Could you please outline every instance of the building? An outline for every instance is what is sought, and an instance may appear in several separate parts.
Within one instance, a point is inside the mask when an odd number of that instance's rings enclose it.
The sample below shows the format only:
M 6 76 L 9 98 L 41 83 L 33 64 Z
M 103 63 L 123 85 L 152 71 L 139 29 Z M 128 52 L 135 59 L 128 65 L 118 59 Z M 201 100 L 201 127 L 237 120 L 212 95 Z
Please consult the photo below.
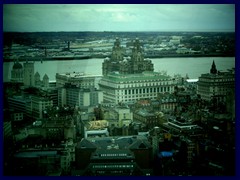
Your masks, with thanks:
M 58 89 L 55 87 L 47 87 L 49 88 L 44 88 L 44 93 L 45 91 L 47 98 L 48 96 L 50 101 L 51 99 L 53 103 L 53 106 L 58 106 Z
M 27 97 L 21 96 L 16 96 L 12 97 L 9 97 L 8 100 L 9 105 L 13 111 L 19 113 L 14 115 L 14 119 L 18 120 L 22 119 L 25 115 L 36 119 L 41 118 L 39 119 L 43 118 L 43 110 L 44 110 L 53 105 L 52 100 L 48 100 L 50 99 L 46 97 L 36 96 L 31 96 Z M 20 113 L 22 114 L 19 114 Z
M 196 89 L 197 87 L 198 79 L 186 79 L 185 86 L 188 88 L 192 89 Z
M 15 165 L 13 169 L 12 175 L 27 175 L 27 176 L 31 175 L 36 176 L 36 175 L 49 176 L 53 176 L 68 175 L 70 171 L 71 162 L 75 161 L 75 154 L 73 146 L 73 141 L 69 140 L 61 144 L 57 144 L 51 143 L 45 139 L 41 136 L 37 135 L 31 135 L 22 141 L 22 145 L 19 149 L 14 155 L 13 162 L 14 160 Z
M 133 114 L 128 106 L 124 105 L 115 105 L 108 103 L 102 103 L 101 105 L 101 109 L 103 113 L 103 119 L 108 120 L 110 125 L 116 127 L 121 128 L 124 126 L 129 126 L 129 125 L 133 120 Z
M 15 121 L 18 122 L 22 122 L 20 121 L 24 120 L 24 113 L 22 112 L 13 111 L 15 112 L 11 113 L 11 117 L 14 123 Z
M 64 118 L 60 118 L 53 120 L 49 120 L 44 123 L 41 128 L 42 134 L 45 138 L 50 140 L 57 141 L 62 141 L 68 139 L 75 139 L 76 133 L 75 126 L 72 118 L 70 117 L 62 117 Z
M 93 137 L 105 137 L 109 136 L 108 127 L 109 124 L 108 121 L 104 120 L 96 120 L 94 121 L 89 121 L 86 125 L 85 123 L 84 132 L 84 138 Z
M 165 132 L 168 132 L 173 134 L 174 135 L 182 135 L 186 134 L 190 136 L 202 136 L 203 134 L 203 128 L 193 123 L 192 123 L 191 119 L 187 120 L 181 117 L 177 118 L 171 117 L 168 120 L 168 122 L 162 124 L 162 127 Z
M 125 103 L 134 102 L 141 99 L 155 99 L 159 93 L 171 93 L 174 91 L 174 87 L 175 81 L 169 76 L 156 72 L 143 72 L 139 74 L 121 74 L 114 72 L 116 73 L 110 73 L 102 78 L 99 83 L 99 87 L 103 92 L 103 101 L 106 102 L 118 103 L 121 102 Z
M 72 84 L 78 86 L 80 88 L 86 88 L 84 89 L 95 88 L 96 86 L 96 78 L 102 76 L 96 75 L 90 75 L 78 72 L 75 72 L 71 73 L 67 73 L 61 74 L 57 73 L 56 76 L 56 87 L 62 87 L 66 84 Z
M 199 78 L 199 80 L 197 84 L 197 94 L 200 95 L 203 100 L 209 101 L 213 99 L 216 99 L 218 103 L 220 101 L 225 102 L 227 94 L 234 90 L 235 88 L 235 69 L 227 70 L 229 71 L 225 72 L 217 71 L 216 66 L 214 61 L 213 60 L 212 66 L 210 70 L 210 73 L 206 74 L 202 74 Z
M 13 141 L 11 140 L 13 140 L 13 136 L 12 125 L 11 121 L 7 122 L 4 122 L 3 125 L 3 129 L 4 141 L 7 142 L 9 140 Z
M 25 98 L 22 96 L 12 96 L 14 97 L 9 97 L 8 100 L 9 107 L 15 112 L 18 111 L 16 112 L 21 112 L 26 113 L 26 104 L 29 103 L 30 103 L 30 99 L 26 98 Z
M 158 125 L 159 125 L 158 119 L 158 115 L 157 117 L 156 113 L 143 109 L 140 109 L 138 110 L 133 113 L 133 117 L 134 121 L 141 122 L 147 126 L 147 128 L 152 128 Z
M 61 106 L 65 106 L 65 105 L 73 107 L 78 106 L 78 107 L 89 106 L 95 106 L 102 102 L 103 100 L 103 92 L 94 88 L 91 88 L 85 89 L 75 86 L 77 85 L 66 84 L 65 86 L 58 89 L 58 105 Z
M 30 127 L 26 129 L 28 135 L 39 135 L 41 136 L 48 141 L 56 144 L 62 142 L 60 141 L 68 140 L 70 139 L 75 140 L 76 136 L 76 129 L 73 118 L 72 117 L 68 115 L 64 115 L 64 116 L 59 115 L 58 117 L 46 119 L 40 119 L 37 121 L 33 122 L 33 126 Z
M 30 97 L 18 96 L 8 97 L 8 103 L 11 110 L 13 110 L 12 117 L 16 121 L 26 117 L 30 117 L 31 118 L 33 117 L 32 110 L 32 104 L 31 106 L 32 101 Z
M 152 148 L 150 144 L 145 137 L 141 136 L 125 136 L 123 137 L 116 137 L 94 138 L 84 138 L 77 144 L 75 152 L 76 154 L 76 170 L 79 170 L 79 174 L 74 175 L 96 176 L 94 175 L 103 176 L 131 176 L 138 175 L 142 176 L 151 175 L 151 166 L 152 152 Z
M 117 37 L 112 50 L 112 54 L 110 58 L 105 58 L 103 63 L 102 66 L 102 71 L 104 76 L 112 72 L 117 71 L 121 74 L 132 74 L 141 73 L 145 71 L 154 71 L 152 61 L 148 59 L 144 59 L 144 54 L 143 49 L 139 40 L 140 39 L 136 39 L 133 45 L 132 53 L 131 57 L 124 57 L 124 53 L 123 49 L 120 45 L 120 41 Z
M 30 97 L 31 101 L 31 104 L 26 108 L 30 108 L 27 110 L 30 110 L 32 113 L 32 117 L 36 119 L 42 119 L 43 117 L 43 111 L 52 106 L 53 106 L 53 104 L 52 100 L 49 100 L 49 98 L 37 96 L 32 96 Z
M 157 108 L 158 106 L 158 110 L 162 111 L 163 112 L 172 112 L 176 109 L 177 105 L 177 97 L 175 95 L 166 93 L 167 94 L 159 94 L 157 100 L 153 101 L 151 102 L 153 103 L 151 103 L 153 107 Z
M 14 82 L 23 82 L 23 75 L 24 73 L 22 64 L 21 64 L 17 61 L 16 63 L 15 61 L 11 72 L 11 81 Z
M 40 75 L 37 71 L 34 76 L 35 85 L 36 87 L 40 87 L 42 84 L 41 80 L 40 79 Z
M 48 88 L 49 86 L 49 78 L 46 73 L 43 77 L 43 86 L 44 88 Z
M 145 60 L 144 55 L 143 49 L 139 40 L 137 38 L 133 44 L 132 54 L 131 57 L 124 58 L 123 50 L 121 46 L 118 37 L 114 44 L 111 58 L 106 58 L 102 64 L 103 76 L 99 83 L 99 87 L 103 92 L 103 102 L 120 103 L 118 102 L 129 103 L 134 102 L 141 99 L 155 99 L 158 93 L 173 92 L 173 88 L 175 81 L 171 77 L 161 73 L 153 72 L 154 70 L 152 62 L 149 59 Z
M 27 61 L 28 62 L 24 63 L 24 74 L 23 78 L 24 86 L 34 86 L 34 79 L 35 81 L 34 76 L 34 63 L 31 63 Z

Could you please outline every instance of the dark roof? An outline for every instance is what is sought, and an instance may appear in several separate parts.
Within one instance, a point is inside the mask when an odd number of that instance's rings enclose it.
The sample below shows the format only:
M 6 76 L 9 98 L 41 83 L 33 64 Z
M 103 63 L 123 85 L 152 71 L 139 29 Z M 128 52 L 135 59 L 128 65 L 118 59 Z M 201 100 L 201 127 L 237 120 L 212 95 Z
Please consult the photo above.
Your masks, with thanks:
M 137 140 L 137 141 L 133 143 L 133 144 L 129 146 L 129 149 L 147 149 L 151 148 L 151 147 L 150 143 L 144 140 Z
M 83 139 L 77 144 L 77 148 L 83 149 L 87 148 L 90 149 L 88 148 L 92 149 L 96 149 L 97 147 L 95 144 L 84 138 L 85 139 Z
M 13 69 L 22 69 L 23 67 L 20 63 L 16 62 L 15 64 L 14 62 Z
M 136 149 L 140 148 L 141 149 L 150 148 L 151 146 L 150 144 L 145 137 L 139 137 L 127 136 L 123 137 L 109 137 L 95 138 L 91 138 L 83 139 L 77 144 L 77 148 L 82 148 L 80 149 L 87 148 L 95 148 L 107 150 L 110 146 L 114 144 L 114 145 L 118 146 L 118 149 L 127 149 L 131 147 L 131 149 Z
M 37 76 L 40 77 L 40 75 L 37 71 L 34 76 L 37 77 Z
M 49 79 L 49 78 L 46 73 L 43 78 L 44 79 Z

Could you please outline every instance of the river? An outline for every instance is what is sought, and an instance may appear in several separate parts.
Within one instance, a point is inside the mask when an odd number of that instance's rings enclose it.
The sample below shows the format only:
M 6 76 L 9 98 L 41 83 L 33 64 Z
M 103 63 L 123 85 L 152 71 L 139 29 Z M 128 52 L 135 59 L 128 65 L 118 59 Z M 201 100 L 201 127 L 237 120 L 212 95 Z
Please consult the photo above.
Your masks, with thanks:
M 235 67 L 235 57 L 187 57 L 177 58 L 161 58 L 151 59 L 154 65 L 154 71 L 158 72 L 162 71 L 166 71 L 168 75 L 180 74 L 184 77 L 187 73 L 189 77 L 193 79 L 198 78 L 202 74 L 209 72 L 214 59 L 218 71 L 219 70 L 226 70 Z M 98 75 L 102 75 L 102 65 L 103 59 L 99 59 L 94 58 L 94 59 L 77 60 L 59 61 L 46 61 L 42 62 L 38 61 L 34 63 L 34 71 L 40 73 L 41 80 L 45 73 L 49 76 L 50 81 L 54 81 L 56 73 L 77 72 L 84 72 L 89 74 Z M 5 82 L 10 80 L 11 76 L 11 72 L 14 62 L 3 62 L 3 81 Z M 23 62 L 20 63 L 23 64 Z

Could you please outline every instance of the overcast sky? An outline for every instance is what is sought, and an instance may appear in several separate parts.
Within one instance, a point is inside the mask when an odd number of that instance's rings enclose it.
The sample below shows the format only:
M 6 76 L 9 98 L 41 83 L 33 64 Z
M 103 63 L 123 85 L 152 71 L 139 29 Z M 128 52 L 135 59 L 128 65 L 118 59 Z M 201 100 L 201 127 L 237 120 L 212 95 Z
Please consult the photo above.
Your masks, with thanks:
M 56 31 L 235 31 L 235 5 L 219 4 L 194 4 L 196 5 L 172 4 L 156 4 L 148 5 L 134 4 L 132 5 L 128 4 L 113 5 L 101 4 L 97 5 L 77 4 L 72 5 L 68 4 L 64 5 L 63 4 L 45 5 L 23 5 L 19 4 L 17 5 L 3 5 L 3 30 L 6 31 L 29 32 Z

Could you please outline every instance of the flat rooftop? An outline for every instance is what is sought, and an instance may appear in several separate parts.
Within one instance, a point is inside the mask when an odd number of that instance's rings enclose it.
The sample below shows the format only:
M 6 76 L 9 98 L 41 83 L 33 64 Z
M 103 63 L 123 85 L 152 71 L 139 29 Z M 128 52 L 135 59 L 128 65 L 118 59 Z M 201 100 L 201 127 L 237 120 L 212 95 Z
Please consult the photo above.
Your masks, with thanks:
M 104 76 L 104 80 L 105 79 L 116 81 L 118 82 L 123 81 L 136 81 L 153 80 L 160 80 L 158 79 L 164 80 L 168 80 L 172 77 L 170 76 L 161 74 L 163 73 L 153 72 L 145 72 L 137 74 L 121 74 L 117 72 L 112 73 L 108 74 L 110 75 Z

